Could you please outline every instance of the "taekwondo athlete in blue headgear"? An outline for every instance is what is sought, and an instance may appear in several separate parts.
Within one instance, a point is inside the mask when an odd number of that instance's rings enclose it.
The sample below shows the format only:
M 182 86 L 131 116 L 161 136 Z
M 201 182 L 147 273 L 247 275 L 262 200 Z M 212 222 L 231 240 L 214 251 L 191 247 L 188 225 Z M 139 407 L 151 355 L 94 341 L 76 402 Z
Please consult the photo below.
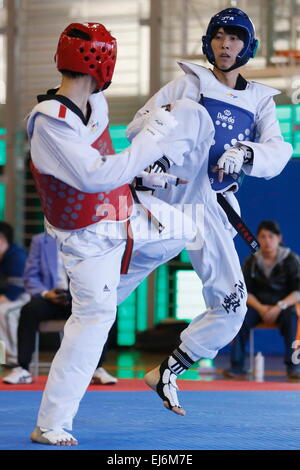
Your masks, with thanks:
M 178 128 L 169 138 L 183 143 L 188 136 L 191 142 L 190 149 L 185 155 L 181 166 L 177 161 L 172 166 L 172 174 L 186 179 L 190 182 L 174 191 L 173 187 L 166 191 L 155 191 L 156 196 L 172 204 L 180 204 L 183 210 L 191 206 L 194 219 L 202 236 L 202 243 L 190 246 L 188 251 L 191 262 L 203 285 L 202 293 L 207 307 L 197 315 L 181 334 L 181 344 L 162 364 L 147 374 L 145 378 L 148 385 L 156 391 L 167 408 L 178 414 L 185 414 L 178 401 L 176 383 L 176 377 L 190 367 L 193 362 L 203 357 L 213 359 L 221 349 L 235 337 L 242 325 L 247 308 L 247 294 L 243 276 L 233 240 L 235 232 L 229 222 L 229 217 L 217 200 L 224 200 L 239 213 L 239 206 L 234 194 L 239 189 L 243 174 L 268 179 L 280 174 L 292 154 L 292 146 L 283 140 L 277 119 L 275 103 L 273 97 L 281 92 L 268 86 L 247 80 L 241 74 L 241 67 L 254 57 L 258 44 L 253 25 L 247 14 L 237 8 L 228 8 L 213 16 L 203 38 L 203 52 L 213 67 L 209 68 L 185 61 L 178 62 L 185 74 L 164 85 L 140 110 L 128 127 L 127 136 L 130 140 L 140 131 L 147 116 L 154 107 L 172 105 L 175 113 L 181 111 L 187 124 L 184 135 Z M 118 291 L 119 301 L 143 279 L 139 265 L 148 260 L 141 253 L 132 258 L 127 277 L 122 279 Z M 166 144 L 164 150 L 166 160 L 161 159 L 152 169 L 167 169 L 172 163 L 172 148 Z M 148 256 L 149 262 L 152 266 L 156 263 Z

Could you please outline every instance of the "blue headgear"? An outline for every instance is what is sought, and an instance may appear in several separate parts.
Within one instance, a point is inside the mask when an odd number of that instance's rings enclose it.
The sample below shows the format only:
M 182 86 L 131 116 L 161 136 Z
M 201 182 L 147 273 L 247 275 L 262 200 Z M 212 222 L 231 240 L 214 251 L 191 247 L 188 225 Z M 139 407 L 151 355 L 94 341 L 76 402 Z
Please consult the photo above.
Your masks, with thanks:
M 202 37 L 202 49 L 208 60 L 211 64 L 215 65 L 215 60 L 211 45 L 212 35 L 217 28 L 224 27 L 238 27 L 244 30 L 246 37 L 243 48 L 236 59 L 236 63 L 225 72 L 227 72 L 243 65 L 247 63 L 249 59 L 254 57 L 258 46 L 258 41 L 255 37 L 255 30 L 252 22 L 246 13 L 239 9 L 235 8 L 228 8 L 223 10 L 212 17 L 207 28 L 206 35 Z

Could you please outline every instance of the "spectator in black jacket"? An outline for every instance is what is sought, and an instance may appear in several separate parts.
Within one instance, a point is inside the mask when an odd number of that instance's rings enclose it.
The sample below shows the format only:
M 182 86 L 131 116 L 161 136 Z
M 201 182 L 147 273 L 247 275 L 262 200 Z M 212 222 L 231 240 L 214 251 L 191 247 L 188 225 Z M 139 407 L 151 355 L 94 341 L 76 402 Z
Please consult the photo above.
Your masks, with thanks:
M 260 323 L 276 324 L 283 336 L 285 347 L 284 361 L 286 366 L 288 379 L 292 381 L 300 381 L 300 365 L 296 363 L 293 355 L 297 330 L 298 318 L 295 305 L 300 301 L 300 258 L 288 248 L 281 245 L 282 237 L 278 224 L 272 221 L 262 221 L 257 230 L 260 250 L 246 259 L 243 270 L 248 291 L 248 297 L 247 301 L 248 309 L 243 325 L 238 334 L 233 340 L 231 352 L 231 369 L 223 372 L 227 378 L 242 378 L 247 373 L 244 369 L 245 351 L 246 344 L 249 340 L 250 330 Z
M 6 363 L 15 363 L 17 355 L 17 329 L 20 312 L 20 308 L 30 299 L 29 295 L 25 292 L 22 278 L 26 260 L 26 253 L 24 249 L 14 243 L 14 232 L 12 226 L 5 222 L 0 222 L 0 339 L 4 341 L 6 349 Z

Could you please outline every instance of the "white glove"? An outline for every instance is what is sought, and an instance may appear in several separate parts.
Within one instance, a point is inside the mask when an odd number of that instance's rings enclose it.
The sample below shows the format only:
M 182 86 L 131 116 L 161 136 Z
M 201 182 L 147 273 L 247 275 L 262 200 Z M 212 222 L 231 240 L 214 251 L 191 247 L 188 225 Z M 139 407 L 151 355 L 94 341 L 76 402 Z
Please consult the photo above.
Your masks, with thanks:
M 241 172 L 244 162 L 246 154 L 244 149 L 240 147 L 231 147 L 223 153 L 223 155 L 218 159 L 217 166 L 218 170 L 223 170 L 225 174 L 231 174 L 235 173 L 239 174 Z
M 156 189 L 166 189 L 170 185 L 176 186 L 179 184 L 184 184 L 188 181 L 179 178 L 171 174 L 165 173 L 150 173 L 143 171 L 136 177 L 136 181 L 137 185 L 136 190 L 140 186 L 146 187 L 146 188 L 155 190 Z
M 178 123 L 174 117 L 171 113 L 162 108 L 156 108 L 149 116 L 142 130 L 150 134 L 155 141 L 158 142 L 164 139 L 164 137 L 169 135 L 172 130 L 176 127 Z

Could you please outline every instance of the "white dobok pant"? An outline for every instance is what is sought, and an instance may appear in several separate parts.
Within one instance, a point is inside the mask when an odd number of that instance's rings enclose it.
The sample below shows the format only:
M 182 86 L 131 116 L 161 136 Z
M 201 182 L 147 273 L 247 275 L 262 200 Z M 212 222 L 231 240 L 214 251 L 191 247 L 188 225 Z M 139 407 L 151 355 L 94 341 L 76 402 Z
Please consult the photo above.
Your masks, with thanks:
M 5 302 L 0 305 L 0 339 L 4 341 L 5 345 L 6 353 L 6 362 L 15 364 L 18 362 L 17 355 L 17 333 L 20 314 L 21 309 L 30 299 L 30 295 L 26 293 L 22 293 L 16 300 L 12 301 Z
M 199 313 L 181 334 L 182 343 L 191 354 L 191 358 L 196 360 L 202 357 L 209 358 L 214 358 L 220 349 L 225 346 L 235 337 L 242 325 L 247 309 L 246 304 L 247 294 L 244 279 L 239 260 L 232 237 L 232 227 L 228 221 L 227 217 L 217 202 L 215 193 L 211 192 L 212 196 L 207 200 L 203 208 L 203 217 L 199 228 L 199 221 L 195 220 L 201 233 L 198 237 L 198 241 L 187 245 L 188 252 L 192 265 L 203 284 L 203 294 L 206 305 L 206 310 Z M 128 274 L 121 276 L 121 281 L 118 290 L 118 303 L 122 302 L 140 283 L 149 273 L 161 263 L 161 258 L 153 259 L 150 252 L 137 250 L 130 263 Z
M 72 429 L 72 422 L 81 400 L 95 370 L 109 331 L 115 319 L 117 300 L 117 289 L 120 279 L 120 268 L 126 242 L 124 236 L 125 222 L 102 222 L 84 229 L 66 232 L 56 229 L 46 224 L 47 232 L 58 240 L 63 262 L 70 280 L 70 289 L 72 297 L 72 313 L 65 325 L 63 340 L 51 366 L 38 417 L 37 425 L 43 428 L 61 428 Z M 135 204 L 131 224 L 134 240 L 134 250 L 141 253 L 145 250 L 151 259 L 159 260 L 159 264 L 167 261 L 178 254 L 195 237 L 196 231 L 193 222 L 181 212 L 145 193 L 143 202 L 165 227 L 161 234 L 153 223 L 149 224 L 148 217 L 143 209 Z

